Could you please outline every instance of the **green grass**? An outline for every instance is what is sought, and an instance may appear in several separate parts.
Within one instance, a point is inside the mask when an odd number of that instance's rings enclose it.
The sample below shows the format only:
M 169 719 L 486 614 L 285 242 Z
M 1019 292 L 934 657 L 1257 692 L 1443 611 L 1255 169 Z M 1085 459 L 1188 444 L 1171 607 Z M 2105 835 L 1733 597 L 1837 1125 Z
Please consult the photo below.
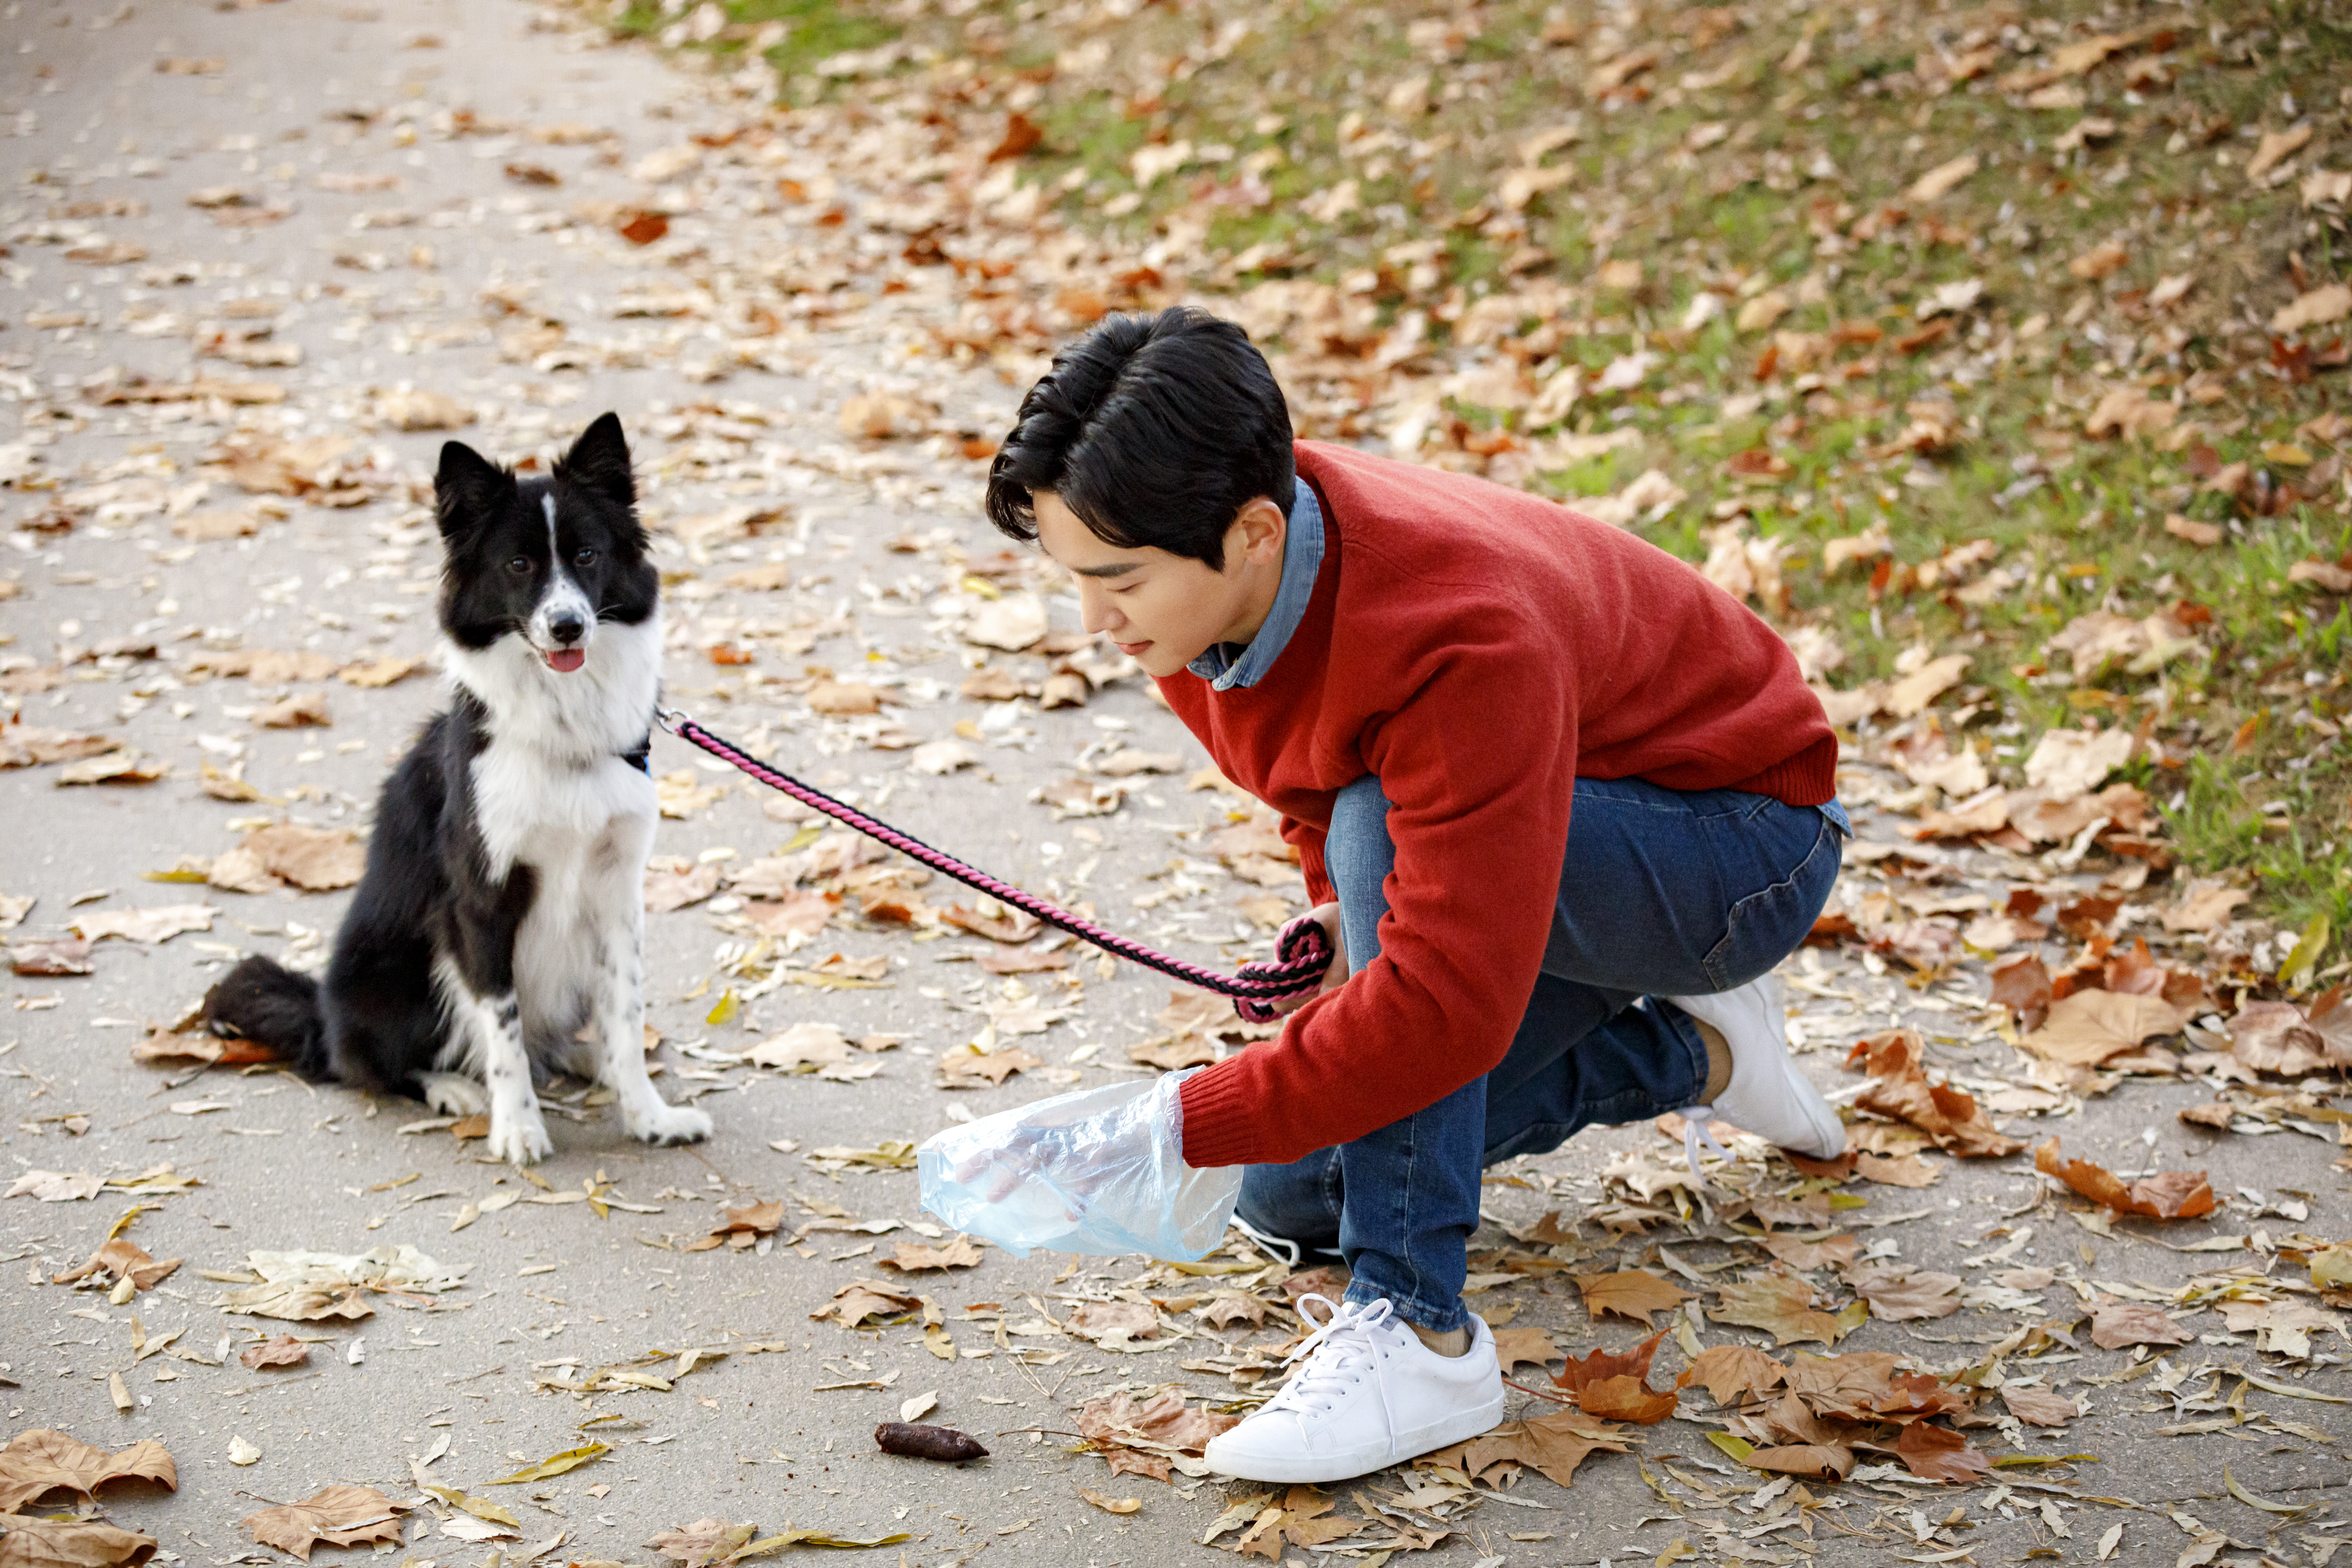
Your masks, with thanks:
M 1893 7 L 1780 15 L 1501 0 L 1475 10 L 1388 4 L 1141 5 L 1132 15 L 986 0 L 963 11 L 847 0 L 730 0 L 719 51 L 751 47 L 762 22 L 792 25 L 766 51 L 795 103 L 851 90 L 811 74 L 824 55 L 897 38 L 978 63 L 990 86 L 958 88 L 958 112 L 998 110 L 1024 67 L 1023 110 L 1045 134 L 1020 168 L 1071 222 L 1135 241 L 1203 217 L 1210 259 L 1268 247 L 1283 274 L 1338 282 L 1371 267 L 1381 325 L 1423 310 L 1442 351 L 1453 312 L 1494 291 L 1551 279 L 1580 289 L 1575 320 L 1526 322 L 1503 342 L 1537 377 L 1647 350 L 1661 363 L 1639 389 L 1580 399 L 1561 429 L 1637 431 L 1643 444 L 1524 478 L 1562 497 L 1612 489 L 1655 465 L 1690 494 L 1648 537 L 1695 560 L 1717 503 L 1751 495 L 1753 531 L 1783 541 L 1793 621 L 1833 631 L 1848 653 L 1838 684 L 1891 673 L 1906 647 L 1972 654 L 1964 733 L 2012 784 L 2037 734 L 2056 723 L 2146 723 L 2177 766 L 2134 764 L 2192 871 L 2251 878 L 2260 912 L 2298 927 L 2317 913 L 2352 929 L 2352 764 L 2323 726 L 2352 723 L 2352 606 L 2285 574 L 2295 561 L 2352 551 L 2341 455 L 2295 431 L 2342 397 L 2345 371 L 2280 374 L 2260 321 L 2286 299 L 2352 269 L 2341 212 L 2301 209 L 2294 181 L 2259 190 L 2242 174 L 2257 132 L 2307 120 L 2315 132 L 2297 168 L 2344 167 L 2352 150 L 2352 25 L 2341 8 L 2295 2 L 2199 12 L 2168 49 L 2134 46 L 2077 78 L 2080 108 L 2034 108 L 1994 82 L 2096 32 L 2132 33 L 2175 12 L 2107 11 L 2074 0 L 2010 13 L 2005 53 L 1978 80 L 1932 91 L 1913 72 L 1964 52 L 1992 12 Z M 2109 671 L 2079 687 L 2039 673 L 2052 635 L 2099 607 L 2138 617 L 2185 601 L 2210 612 L 2199 654 L 2142 674 Z M 1822 572 L 1822 545 L 1880 523 L 1908 566 L 1972 540 L 1994 541 L 2015 586 L 1976 605 L 1941 586 L 1871 594 L 1867 569 Z M 2092 438 L 2083 418 L 2103 390 L 2129 382 L 2179 405 L 2197 438 Z M 1787 371 L 1757 379 L 1772 331 L 1822 334 L 1841 326 L 1878 328 L 1882 341 L 1835 345 L 1804 393 Z M 1572 124 L 1579 134 L 1543 156 L 1572 177 L 1514 215 L 1496 194 L 1528 136 Z M 1896 348 L 1933 289 L 1973 278 L 1985 292 L 1944 342 Z M 1924 458 L 1885 454 L 1920 397 L 1949 401 L 1961 437 Z M 2207 488 L 2202 475 L 2238 462 L 2272 492 L 2335 464 L 2334 475 L 2283 508 Z M 1660 49 L 1637 101 L 1593 98 L 1588 73 L 1636 47 Z M 1230 153 L 1138 185 L 1136 153 L 1178 141 Z M 1967 152 L 1985 166 L 1937 203 L 1908 200 L 1911 181 Z M 1463 429 L 1542 440 L 1516 410 L 1455 407 Z M 1769 285 L 1793 300 L 1771 331 L 1738 330 L 1741 301 Z M 2070 259 L 2120 234 L 2127 258 L 2103 282 L 2071 276 Z M 1725 463 L 1763 447 L 1791 466 L 1777 484 L 1743 484 Z M 1388 247 L 1435 239 L 1437 275 L 1416 285 Z M 2203 549 L 2165 531 L 2170 513 L 2227 529 L 2225 542 Z M 2196 282 L 2177 306 L 2150 310 L 2145 291 L 2179 272 Z M 1706 288 L 1730 292 L 1717 318 L 1685 332 L 1692 300 Z M 1390 91 L 1425 72 L 1428 111 L 1401 116 Z M 1607 259 L 1642 263 L 1638 288 L 1598 287 Z M 1355 179 L 1355 207 L 1318 216 L 1318 198 Z M 2064 153 L 2055 145 L 2091 116 L 2113 131 Z M 1222 56 L 1205 43 L 1235 20 L 1252 29 Z M 657 14 L 636 5 L 622 29 L 659 32 Z M 1575 51 L 1542 41 L 1559 22 L 1580 31 Z M 1872 216 L 1892 205 L 1911 216 L 1872 233 Z M 1475 468 L 1470 453 L 1435 448 L 1423 457 Z M 1727 398 L 1774 395 L 1745 414 Z

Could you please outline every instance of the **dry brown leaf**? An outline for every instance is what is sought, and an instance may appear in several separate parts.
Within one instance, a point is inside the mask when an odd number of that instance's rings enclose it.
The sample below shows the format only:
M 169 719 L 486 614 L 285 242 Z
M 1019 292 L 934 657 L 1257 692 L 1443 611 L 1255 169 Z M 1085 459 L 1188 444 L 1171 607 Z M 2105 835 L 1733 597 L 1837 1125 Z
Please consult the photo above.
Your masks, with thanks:
M 2258 1070 L 2293 1077 L 2326 1071 L 2341 1062 L 2330 1052 L 2329 1042 L 2295 1005 L 2284 1002 L 2248 1002 L 2227 1023 L 2231 1057 Z
M 2177 1345 L 2190 1342 L 2193 1336 L 2179 1323 L 2152 1305 L 2130 1301 L 2108 1301 L 2095 1308 L 2092 1316 L 2092 1336 L 2094 1344 L 2105 1351 L 2138 1345 Z
M 2213 1212 L 2217 1204 L 2204 1172 L 2168 1172 L 2126 1183 L 2091 1161 L 2060 1159 L 2060 1140 L 2054 1136 L 2035 1149 L 2036 1170 L 2055 1177 L 2080 1194 L 2119 1212 L 2160 1219 L 2195 1218 Z
M 1718 1405 L 1754 1403 L 1784 1381 L 1788 1367 L 1755 1347 L 1737 1344 L 1720 1344 L 1706 1348 L 1677 1379 L 1677 1390 L 1695 1382 L 1704 1385 Z
M 810 1314 L 812 1320 L 834 1319 L 845 1328 L 855 1328 L 870 1320 L 889 1321 L 921 1308 L 920 1298 L 904 1294 L 882 1280 L 858 1279 L 838 1289 L 828 1306 Z
M 63 1173 L 34 1168 L 20 1173 L 1 1197 L 30 1196 L 40 1202 L 86 1201 L 105 1188 L 105 1178 L 89 1172 Z M 0 1507 L 0 1511 L 10 1511 L 5 1507 Z
M 1520 1364 L 1546 1365 L 1559 1353 L 1547 1331 L 1538 1326 L 1506 1327 L 1492 1331 L 1497 1360 L 1506 1375 Z M 1263 1315 L 1255 1321 L 1263 1322 Z
M 13 723 L 0 724 L 0 770 L 79 760 L 101 755 L 114 749 L 120 742 L 106 736 Z
M 12 1516 L 4 1521 L 7 1533 L 0 1538 L 0 1568 L 142 1568 L 156 1552 L 159 1543 L 152 1537 L 96 1521 Z
M 1871 1265 L 1855 1269 L 1845 1276 L 1849 1285 L 1870 1307 L 1873 1316 L 1884 1321 L 1933 1320 L 1951 1315 L 1960 1310 L 1960 1276 L 1916 1269 L 1906 1267 Z
M 265 1367 L 301 1365 L 307 1361 L 311 1351 L 309 1344 L 288 1334 L 278 1333 L 244 1350 L 239 1355 L 240 1363 L 249 1369 L 257 1370 Z
M 268 1508 L 246 1517 L 243 1522 L 257 1542 L 280 1549 L 307 1563 L 313 1547 L 321 1544 L 343 1546 L 379 1542 L 400 1545 L 403 1529 L 399 1516 L 411 1506 L 393 1500 L 372 1486 L 330 1485 L 299 1502 Z
M 1279 1504 L 1267 1507 L 1236 1542 L 1237 1552 L 1279 1562 L 1286 1544 L 1311 1549 L 1364 1530 L 1364 1522 L 1329 1514 L 1335 1503 L 1307 1486 L 1293 1486 Z
M 2146 1040 L 2179 1032 L 2185 1021 L 2177 1008 L 2159 997 L 2095 989 L 2078 991 L 2053 1003 L 2044 1024 L 2019 1039 L 2019 1047 L 2032 1054 L 2074 1066 L 2093 1067 L 2137 1048 Z
M 110 1275 L 118 1280 L 129 1279 L 137 1290 L 150 1289 L 174 1272 L 184 1260 L 177 1258 L 158 1261 L 125 1237 L 116 1237 L 105 1242 L 79 1268 L 50 1276 L 52 1283 L 67 1285 L 92 1276 Z
M 1090 1399 L 1077 1411 L 1077 1430 L 1108 1462 L 1111 1475 L 1139 1474 L 1165 1483 L 1172 1469 L 1171 1456 L 1199 1458 L 1210 1439 L 1239 1423 L 1240 1416 L 1212 1411 L 1204 1405 L 1187 1408 L 1182 1390 L 1165 1387 L 1147 1401 L 1139 1402 L 1125 1391 Z
M 1656 1274 L 1639 1268 L 1611 1273 L 1573 1276 L 1591 1320 L 1612 1314 L 1653 1326 L 1653 1314 L 1660 1310 L 1670 1310 L 1691 1299 L 1691 1295 Z
M 253 831 L 243 839 L 238 849 L 254 857 L 267 872 L 305 891 L 330 891 L 356 884 L 365 868 L 365 841 L 353 830 L 319 828 L 282 822 Z
M 958 1236 L 940 1247 L 903 1242 L 896 1244 L 896 1257 L 877 1260 L 880 1265 L 901 1273 L 976 1268 L 982 1261 L 982 1249 L 967 1237 Z
M 1575 1468 L 1593 1451 L 1627 1452 L 1628 1443 L 1618 1436 L 1620 1428 L 1574 1409 L 1562 1408 L 1536 1418 L 1505 1424 L 1482 1436 L 1420 1457 L 1414 1463 L 1417 1468 L 1443 1467 L 1458 1470 L 1475 1480 L 1505 1464 L 1533 1468 L 1563 1488 L 1570 1485 Z
M 1874 1079 L 1855 1100 L 1857 1107 L 1918 1127 L 1940 1148 L 1961 1157 L 2001 1157 L 2019 1152 L 2023 1142 L 1999 1132 L 1969 1094 L 1947 1085 L 1930 1084 L 1924 1071 L 1924 1042 L 1915 1030 L 1896 1030 L 1859 1040 L 1847 1055 L 1847 1068 L 1860 1067 Z
M 55 1490 L 65 1489 L 93 1497 L 98 1489 L 110 1481 L 135 1479 L 151 1480 L 176 1490 L 176 1466 L 163 1444 L 147 1438 L 114 1453 L 79 1442 L 64 1432 L 37 1427 L 18 1434 L 0 1453 L 0 1513 L 15 1514 Z
M 1923 1479 L 1965 1484 L 1979 1479 L 1990 1473 L 1990 1460 L 1970 1446 L 1960 1434 L 1920 1421 L 1905 1426 L 1894 1449 L 1912 1473 Z
M 109 936 L 142 943 L 160 942 L 186 932 L 210 931 L 213 917 L 220 911 L 206 904 L 194 904 L 91 912 L 76 918 L 72 929 L 84 940 L 93 943 Z
M 371 659 L 360 660 L 343 666 L 335 673 L 346 684 L 362 689 L 378 689 L 384 688 L 426 671 L 431 668 L 427 660 L 388 655 Z
M 1720 1302 L 1708 1314 L 1717 1321 L 1759 1328 L 1772 1333 L 1778 1345 L 1808 1340 L 1832 1346 L 1851 1329 L 1836 1316 L 1814 1309 L 1815 1290 L 1804 1279 L 1777 1271 L 1765 1271 L 1748 1279 L 1720 1286 Z
M 312 690 L 293 694 L 261 708 L 254 714 L 254 722 L 262 728 L 283 729 L 331 726 L 332 721 L 324 692 Z
M 2010 1414 L 2025 1423 L 2046 1427 L 2064 1427 L 2078 1416 L 2079 1411 L 2073 1401 L 2046 1387 L 2009 1384 L 2000 1390 L 2003 1402 Z

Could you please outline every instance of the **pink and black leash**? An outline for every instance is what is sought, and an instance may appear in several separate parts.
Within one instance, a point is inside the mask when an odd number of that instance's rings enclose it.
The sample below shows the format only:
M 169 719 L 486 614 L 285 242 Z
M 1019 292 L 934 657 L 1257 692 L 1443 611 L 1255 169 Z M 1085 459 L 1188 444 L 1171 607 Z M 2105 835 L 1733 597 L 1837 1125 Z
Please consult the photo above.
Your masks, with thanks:
M 655 717 L 664 729 L 761 783 L 929 867 L 1117 956 L 1233 999 L 1238 1015 L 1251 1023 L 1271 1022 L 1282 1015 L 1269 1004 L 1311 995 L 1318 990 L 1334 953 L 1325 931 L 1311 916 L 1302 915 L 1283 925 L 1276 938 L 1276 959 L 1246 963 L 1232 977 L 1159 952 L 1065 910 L 1017 887 L 993 878 L 756 759 L 698 724 L 678 709 L 660 709 Z

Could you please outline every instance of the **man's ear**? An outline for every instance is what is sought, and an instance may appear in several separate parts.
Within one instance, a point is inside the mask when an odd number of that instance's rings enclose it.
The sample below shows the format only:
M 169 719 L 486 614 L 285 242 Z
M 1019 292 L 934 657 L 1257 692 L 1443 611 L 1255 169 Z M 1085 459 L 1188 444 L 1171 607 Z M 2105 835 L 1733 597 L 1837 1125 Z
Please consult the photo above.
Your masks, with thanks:
M 492 463 L 464 443 L 449 440 L 442 448 L 435 481 L 437 517 L 444 540 L 451 540 L 479 523 L 514 491 L 515 481 L 512 473 Z
M 635 496 L 630 457 L 622 425 L 615 413 L 608 412 L 599 416 L 578 438 L 569 451 L 556 463 L 554 472 L 560 479 L 593 491 L 625 508 L 634 506 Z
M 1235 515 L 1234 526 L 1241 531 L 1240 543 L 1244 555 L 1261 561 L 1277 562 L 1281 560 L 1286 538 L 1287 519 L 1281 508 L 1269 498 L 1261 495 L 1245 503 Z

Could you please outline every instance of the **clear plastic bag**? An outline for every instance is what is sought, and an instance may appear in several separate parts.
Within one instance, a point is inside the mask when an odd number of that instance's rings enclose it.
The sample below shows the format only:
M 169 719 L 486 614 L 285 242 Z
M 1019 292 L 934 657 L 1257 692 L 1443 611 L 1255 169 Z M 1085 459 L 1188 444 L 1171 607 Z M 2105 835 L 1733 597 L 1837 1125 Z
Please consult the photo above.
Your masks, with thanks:
M 922 1205 L 943 1222 L 1024 1258 L 1034 1247 L 1104 1256 L 1139 1253 L 1163 1259 L 1195 1261 L 1218 1245 L 1230 1218 L 1242 1182 L 1243 1167 L 1192 1168 L 1181 1159 L 1181 1073 L 1125 1083 L 1062 1095 L 942 1131 L 917 1150 Z

